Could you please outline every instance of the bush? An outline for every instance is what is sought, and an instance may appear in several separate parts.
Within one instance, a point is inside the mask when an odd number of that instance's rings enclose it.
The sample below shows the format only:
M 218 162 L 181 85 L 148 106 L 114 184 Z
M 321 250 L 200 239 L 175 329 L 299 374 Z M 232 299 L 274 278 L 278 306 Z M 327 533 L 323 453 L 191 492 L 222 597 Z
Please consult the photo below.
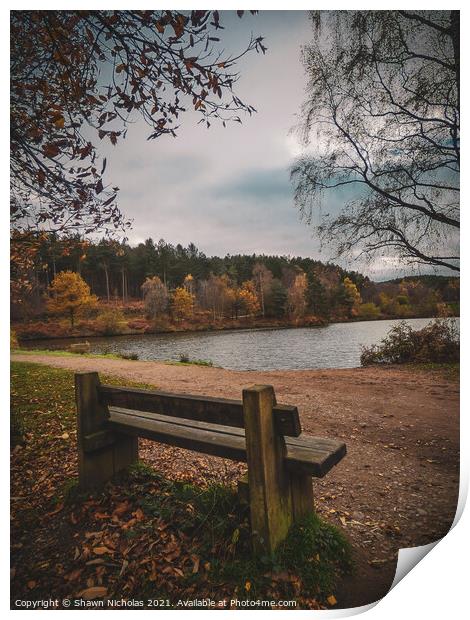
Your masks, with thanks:
M 118 334 L 122 331 L 121 328 L 122 323 L 125 322 L 125 318 L 121 310 L 117 309 L 107 309 L 100 314 L 97 319 L 97 325 L 100 332 L 104 335 L 113 335 Z
M 179 356 L 179 363 L 203 366 L 213 367 L 213 362 L 210 360 L 196 359 L 192 359 L 185 353 L 181 353 Z
M 139 359 L 139 357 L 137 353 L 118 353 L 119 357 L 126 360 L 132 360 L 134 361 Z
M 357 316 L 361 318 L 367 319 L 371 319 L 378 318 L 381 314 L 380 308 L 374 303 L 370 302 L 371 303 L 364 303 L 359 306 Z
M 392 364 L 411 363 L 447 363 L 459 361 L 459 332 L 455 321 L 437 319 L 419 331 L 414 329 L 404 321 L 393 327 L 379 345 L 373 345 L 369 347 L 363 347 L 361 357 L 361 366 L 367 366 L 373 364 L 388 363 Z

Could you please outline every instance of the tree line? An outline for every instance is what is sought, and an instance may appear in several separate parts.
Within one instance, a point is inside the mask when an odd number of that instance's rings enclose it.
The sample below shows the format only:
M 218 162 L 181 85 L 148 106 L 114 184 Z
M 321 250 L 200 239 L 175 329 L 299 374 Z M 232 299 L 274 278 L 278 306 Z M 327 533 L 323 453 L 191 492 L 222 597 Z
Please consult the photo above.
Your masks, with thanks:
M 414 277 L 383 283 L 375 283 L 359 272 L 345 270 L 337 265 L 303 257 L 263 255 L 244 255 L 208 256 L 191 243 L 187 246 L 149 239 L 135 246 L 107 239 L 84 241 L 79 237 L 60 237 L 53 234 L 42 234 L 34 262 L 28 275 L 28 286 L 13 303 L 13 318 L 37 317 L 55 306 L 49 299 L 57 297 L 58 276 L 66 272 L 77 273 L 89 288 L 90 294 L 103 302 L 118 302 L 124 307 L 136 300 L 143 300 L 146 316 L 153 320 L 167 316 L 175 321 L 189 320 L 199 312 L 214 321 L 244 317 L 283 318 L 299 320 L 312 315 L 321 319 L 376 318 L 380 316 L 406 316 L 454 313 L 459 297 L 458 278 L 435 277 L 419 278 Z

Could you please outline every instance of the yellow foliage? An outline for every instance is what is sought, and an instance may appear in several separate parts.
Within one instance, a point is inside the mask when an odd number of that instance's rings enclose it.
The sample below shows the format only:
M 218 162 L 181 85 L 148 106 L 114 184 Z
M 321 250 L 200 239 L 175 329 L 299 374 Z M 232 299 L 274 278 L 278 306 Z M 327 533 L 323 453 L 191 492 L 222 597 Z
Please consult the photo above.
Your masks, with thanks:
M 351 305 L 351 313 L 353 316 L 357 314 L 359 306 L 362 300 L 359 292 L 356 285 L 352 281 L 349 277 L 345 277 L 343 281 L 346 297 Z
M 96 305 L 97 299 L 96 295 L 91 295 L 90 288 L 79 274 L 71 271 L 64 271 L 57 274 L 49 288 L 49 292 L 50 296 L 46 302 L 47 309 L 49 313 L 63 315 L 68 314 L 73 328 L 75 315 L 80 311 L 86 308 L 90 308 Z
M 193 314 L 194 296 L 188 291 L 182 287 L 177 287 L 173 294 L 171 305 L 173 316 L 178 320 L 182 320 L 191 318 Z
M 244 282 L 239 292 L 239 297 L 241 301 L 245 308 L 246 312 L 250 315 L 257 315 L 260 311 L 260 302 L 259 302 L 254 283 L 250 280 Z

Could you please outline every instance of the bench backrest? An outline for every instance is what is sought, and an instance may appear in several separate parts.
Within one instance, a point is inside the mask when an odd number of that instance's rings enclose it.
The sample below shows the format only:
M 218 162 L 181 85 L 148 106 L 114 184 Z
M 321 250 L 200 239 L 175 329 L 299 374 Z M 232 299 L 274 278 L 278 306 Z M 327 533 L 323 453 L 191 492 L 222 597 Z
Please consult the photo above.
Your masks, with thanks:
M 120 407 L 138 411 L 145 411 L 175 417 L 239 428 L 244 428 L 244 418 L 242 401 L 204 396 L 170 393 L 159 391 L 101 385 L 98 389 L 99 398 L 102 405 Z M 284 436 L 297 437 L 301 434 L 301 427 L 297 407 L 288 405 L 277 405 L 273 407 L 274 424 L 277 431 Z

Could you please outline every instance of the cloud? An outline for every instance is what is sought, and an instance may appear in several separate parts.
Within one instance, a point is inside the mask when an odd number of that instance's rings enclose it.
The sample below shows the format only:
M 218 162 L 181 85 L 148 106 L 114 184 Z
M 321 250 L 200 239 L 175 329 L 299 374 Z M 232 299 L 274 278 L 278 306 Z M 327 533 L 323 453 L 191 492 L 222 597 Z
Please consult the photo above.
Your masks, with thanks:
M 233 180 L 218 187 L 216 192 L 214 193 L 215 197 L 232 197 L 243 198 L 251 200 L 261 199 L 262 200 L 283 200 L 287 202 L 292 200 L 293 195 L 292 188 L 289 178 L 289 170 L 282 168 L 273 168 L 271 169 L 262 169 L 246 171 Z

